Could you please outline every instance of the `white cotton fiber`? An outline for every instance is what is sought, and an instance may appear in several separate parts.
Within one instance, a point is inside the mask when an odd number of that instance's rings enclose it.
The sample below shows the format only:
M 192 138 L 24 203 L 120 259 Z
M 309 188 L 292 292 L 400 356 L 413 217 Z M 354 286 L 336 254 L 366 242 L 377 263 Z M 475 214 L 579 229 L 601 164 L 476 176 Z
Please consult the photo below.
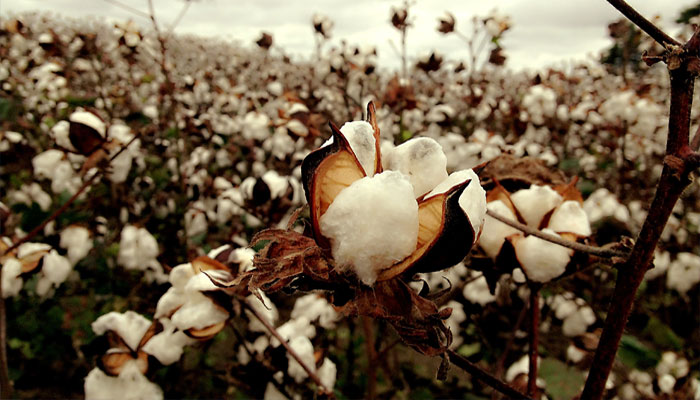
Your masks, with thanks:
M 481 247 L 488 256 L 495 259 L 500 252 L 506 237 L 514 234 L 518 234 L 520 231 L 490 216 L 486 216 L 481 237 L 480 236 L 479 243 Z M 500 200 L 496 200 L 488 203 L 488 209 L 493 212 L 499 215 L 513 220 L 517 220 L 512 210 L 504 203 Z
M 424 197 L 426 199 L 446 192 L 455 186 L 469 180 L 470 182 L 460 196 L 458 202 L 464 213 L 468 218 L 474 231 L 474 242 L 476 242 L 483 227 L 485 219 L 487 206 L 486 199 L 486 194 L 480 183 L 480 179 L 472 169 L 468 169 L 454 172 L 441 181 Z
M 200 293 L 192 293 L 188 295 L 188 300 L 170 317 L 176 327 L 182 330 L 186 330 L 191 328 L 196 329 L 203 329 L 227 320 L 229 316 L 228 312 L 215 304 L 207 297 Z
M 163 393 L 159 386 L 149 381 L 139 370 L 137 362 L 133 361 L 128 361 L 117 378 L 106 375 L 103 371 L 98 368 L 92 369 L 85 379 L 84 389 L 86 399 L 111 399 L 134 400 L 155 400 L 163 398 Z
M 70 261 L 72 265 L 74 265 L 86 256 L 93 247 L 93 243 L 90 237 L 90 233 L 86 228 L 79 226 L 71 226 L 60 232 L 60 247 L 67 249 L 67 257 Z
M 87 126 L 93 129 L 98 132 L 100 136 L 105 137 L 105 124 L 99 117 L 92 113 L 84 111 L 78 111 L 71 114 L 69 118 L 69 122 L 79 123 Z
M 376 148 L 373 128 L 370 124 L 364 121 L 355 121 L 346 123 L 341 127 L 340 131 L 346 138 L 367 176 L 374 176 L 374 169 Z
M 182 331 L 177 329 L 173 323 L 167 317 L 160 320 L 164 330 L 154 336 L 142 347 L 143 351 L 157 358 L 160 363 L 164 365 L 169 365 L 179 360 L 183 353 L 184 346 L 193 344 L 197 341 L 189 337 Z
M 547 227 L 558 233 L 572 233 L 581 236 L 591 236 L 591 230 L 587 215 L 579 202 L 570 200 L 563 203 L 553 212 Z
M 321 233 L 331 241 L 333 255 L 337 267 L 341 270 L 352 268 L 361 280 L 368 285 L 374 284 L 379 270 L 401 260 L 413 252 L 416 247 L 418 231 L 418 207 L 411 184 L 400 172 L 386 171 L 373 177 L 366 177 L 355 182 L 338 195 L 320 220 Z
M 418 137 L 410 140 L 396 147 L 391 153 L 391 157 L 387 164 L 389 169 L 401 172 L 407 177 L 413 186 L 414 192 L 414 196 L 418 197 L 430 191 L 447 178 L 448 176 L 446 169 L 447 159 L 439 143 L 432 138 L 424 137 Z
M 529 280 L 542 283 L 547 282 L 561 275 L 565 270 L 570 260 L 573 251 L 567 248 L 530 235 L 529 237 L 516 236 L 511 239 L 517 258 L 521 265 Z M 544 229 L 543 232 L 558 236 L 555 232 L 549 229 Z M 547 258 L 542 256 L 547 254 Z
M 137 349 L 140 341 L 152 323 L 141 315 L 132 311 L 128 311 L 124 313 L 110 312 L 101 316 L 91 324 L 94 334 L 101 335 L 111 330 L 118 334 L 129 348 L 133 350 Z
M 559 205 L 562 201 L 562 197 L 558 193 L 548 186 L 532 185 L 530 188 L 517 191 L 511 195 L 511 199 L 515 207 L 520 213 L 527 225 L 533 228 L 538 228 L 541 221 L 545 215 Z
M 304 336 L 298 336 L 290 341 L 289 345 L 294 350 L 305 365 L 313 371 L 315 371 L 315 363 L 313 346 L 310 340 Z M 308 375 L 304 368 L 287 352 L 288 364 L 288 375 L 293 378 L 294 378 L 297 383 L 301 383 Z

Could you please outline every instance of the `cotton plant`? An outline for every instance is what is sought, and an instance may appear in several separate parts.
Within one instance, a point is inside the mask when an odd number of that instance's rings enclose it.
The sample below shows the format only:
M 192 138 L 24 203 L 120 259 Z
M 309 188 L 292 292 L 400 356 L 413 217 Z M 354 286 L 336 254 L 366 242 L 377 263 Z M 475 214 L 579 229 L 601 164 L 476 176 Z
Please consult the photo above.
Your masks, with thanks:
M 145 272 L 144 278 L 148 281 L 165 282 L 167 278 L 163 271 L 163 269 L 157 258 L 160 253 L 159 246 L 155 238 L 146 228 L 133 225 L 127 225 L 122 230 L 120 235 L 119 250 L 117 257 L 117 264 L 129 270 L 140 270 Z
M 0 263 L 2 267 L 3 298 L 17 297 L 24 285 L 24 277 L 34 274 L 39 275 L 35 289 L 37 295 L 44 297 L 50 295 L 52 289 L 56 288 L 65 282 L 73 269 L 73 265 L 69 259 L 61 255 L 48 244 L 28 242 L 22 244 L 15 250 L 9 253 L 4 253 L 11 245 L 9 238 L 3 237 L 0 241 Z

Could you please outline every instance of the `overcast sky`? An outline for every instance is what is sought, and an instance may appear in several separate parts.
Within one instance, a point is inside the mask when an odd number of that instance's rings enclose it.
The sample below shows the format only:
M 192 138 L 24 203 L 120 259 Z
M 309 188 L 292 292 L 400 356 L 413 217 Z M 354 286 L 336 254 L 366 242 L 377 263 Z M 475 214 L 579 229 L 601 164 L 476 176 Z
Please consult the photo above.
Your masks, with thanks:
M 437 19 L 449 10 L 456 16 L 458 30 L 466 33 L 470 31 L 470 20 L 473 15 L 485 16 L 494 8 L 512 18 L 512 29 L 507 32 L 502 44 L 508 56 L 507 66 L 512 69 L 537 68 L 548 65 L 556 65 L 567 60 L 597 56 L 598 52 L 610 43 L 607 37 L 607 24 L 621 15 L 604 0 L 417 0 L 411 9 L 414 26 L 408 33 L 408 55 L 421 55 L 434 48 L 449 59 L 466 58 L 467 52 L 462 41 L 454 35 L 445 37 L 436 32 Z M 279 0 L 201 0 L 192 4 L 176 29 L 180 33 L 193 33 L 206 36 L 219 36 L 249 45 L 265 30 L 273 35 L 275 43 L 291 55 L 303 56 L 313 53 L 314 45 L 311 18 L 314 13 L 325 14 L 333 20 L 332 41 L 337 44 L 344 38 L 348 43 L 374 46 L 378 49 L 381 67 L 396 68 L 399 64 L 397 55 L 390 44 L 390 40 L 398 44 L 399 34 L 389 23 L 391 6 L 401 6 L 402 0 L 325 0 L 321 1 Z M 151 23 L 146 19 L 107 0 L 0 0 L 0 15 L 5 16 L 14 13 L 32 10 L 50 11 L 73 17 L 96 16 L 108 19 L 131 19 L 145 26 Z M 662 24 L 672 35 L 677 29 L 672 22 L 681 10 L 697 2 L 697 0 L 628 0 L 638 11 L 648 17 L 662 13 Z M 184 2 L 174 0 L 153 0 L 158 21 L 166 25 L 175 19 Z M 119 3 L 147 12 L 147 0 L 119 0 Z

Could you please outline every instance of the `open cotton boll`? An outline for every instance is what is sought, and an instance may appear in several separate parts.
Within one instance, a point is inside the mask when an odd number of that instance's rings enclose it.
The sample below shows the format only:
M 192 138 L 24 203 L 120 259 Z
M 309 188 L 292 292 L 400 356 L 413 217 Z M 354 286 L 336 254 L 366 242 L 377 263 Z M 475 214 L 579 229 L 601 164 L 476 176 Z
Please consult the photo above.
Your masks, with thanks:
M 523 218 L 528 226 L 539 229 L 539 225 L 545 215 L 559 205 L 562 201 L 562 197 L 558 193 L 548 186 L 531 185 L 529 189 L 523 189 L 516 192 L 511 195 L 511 199 L 515 207 Z
M 321 365 L 317 370 L 317 374 L 320 380 L 324 387 L 328 390 L 332 390 L 335 384 L 336 379 L 337 375 L 337 368 L 335 363 L 326 357 Z
M 182 330 L 192 329 L 203 329 L 227 320 L 229 316 L 228 312 L 217 305 L 207 297 L 200 293 L 190 293 L 187 300 L 170 318 L 176 327 Z
M 321 297 L 318 294 L 312 293 L 296 299 L 291 315 L 291 319 L 305 317 L 312 321 L 318 320 L 320 326 L 327 329 L 331 329 L 335 327 L 335 321 L 339 318 L 338 314 L 328 302 L 325 298 Z
M 307 317 L 303 316 L 296 319 L 291 319 L 280 326 L 277 330 L 281 337 L 287 342 L 299 336 L 303 336 L 309 338 L 313 338 L 316 334 L 316 330 Z M 277 338 L 273 337 L 270 341 L 270 345 L 277 348 L 281 343 Z
M 156 310 L 154 318 L 160 318 L 166 316 L 168 316 L 181 306 L 186 300 L 183 290 L 175 287 L 170 287 L 160 298 L 157 303 Z
M 572 233 L 579 236 L 591 236 L 591 230 L 587 215 L 583 209 L 580 203 L 576 201 L 569 200 L 562 203 L 552 214 L 549 221 L 548 228 L 560 233 Z
M 479 242 L 480 246 L 489 257 L 494 258 L 499 254 L 506 237 L 520 232 L 515 228 L 487 215 L 484 224 L 482 233 Z M 517 220 L 516 216 L 508 206 L 500 200 L 495 200 L 487 204 L 487 209 L 499 215 L 513 220 Z
M 110 312 L 101 316 L 91 324 L 93 332 L 97 335 L 102 335 L 109 331 L 113 331 L 119 335 L 130 349 L 137 350 L 139 343 L 148 329 L 151 325 L 151 321 L 136 312 L 128 311 L 124 313 Z
M 375 167 L 376 147 L 373 128 L 368 122 L 362 121 L 346 122 L 339 130 L 345 136 L 362 167 L 366 175 L 370 177 L 374 175 Z
M 486 278 L 482 274 L 482 276 L 466 284 L 463 290 L 463 296 L 470 302 L 475 304 L 479 304 L 483 306 L 496 300 L 496 296 L 490 292 Z
M 517 258 L 529 280 L 542 283 L 547 282 L 561 275 L 565 270 L 570 260 L 573 251 L 567 248 L 531 235 L 527 237 L 519 236 L 515 236 L 510 239 L 514 247 Z M 544 229 L 543 232 L 558 236 L 560 236 L 550 229 Z
M 314 348 L 311 342 L 306 336 L 298 336 L 290 341 L 289 345 L 297 354 L 303 363 L 313 371 L 315 370 Z M 301 383 L 308 375 L 302 366 L 298 363 L 294 357 L 287 353 L 288 362 L 288 375 L 293 378 L 294 378 L 297 383 Z
M 32 254 L 40 252 L 48 252 L 52 248 L 50 244 L 40 243 L 28 242 L 20 245 L 17 250 L 17 256 L 19 259 L 23 259 L 27 257 Z
M 180 330 L 167 318 L 159 320 L 163 326 L 163 330 L 149 339 L 147 343 L 143 346 L 142 350 L 158 359 L 161 364 L 168 365 L 178 361 L 183 353 L 184 346 L 191 345 L 197 341 L 189 337 L 184 332 Z
M 69 116 L 69 121 L 75 123 L 79 123 L 87 126 L 93 129 L 103 137 L 105 137 L 105 124 L 99 117 L 92 113 L 84 111 L 76 111 Z
M 588 306 L 584 306 L 565 318 L 562 327 L 562 332 L 565 336 L 572 337 L 580 336 L 586 332 L 589 326 L 596 321 L 595 315 L 592 309 Z
M 677 254 L 677 259 L 670 264 L 667 274 L 667 287 L 670 289 L 674 289 L 683 294 L 687 293 L 691 288 L 700 282 L 700 257 L 692 253 L 687 252 L 683 252 Z
M 246 298 L 250 306 L 257 311 L 258 315 L 261 315 L 269 323 L 274 326 L 279 317 L 278 310 L 272 301 L 261 291 L 258 292 L 265 304 L 252 294 Z M 250 315 L 248 329 L 255 332 L 268 332 L 267 328 L 256 318 L 251 315 L 247 310 L 246 312 Z
M 286 192 L 289 186 L 289 182 L 287 178 L 280 176 L 275 170 L 270 170 L 265 173 L 261 178 L 263 182 L 267 185 L 270 191 L 270 198 L 275 199 L 282 197 Z
M 320 220 L 320 232 L 330 240 L 334 259 L 338 268 L 343 271 L 351 268 L 365 284 L 372 285 L 376 280 L 378 271 L 399 261 L 411 254 L 416 248 L 418 232 L 418 206 L 410 183 L 400 172 L 386 171 L 371 177 L 366 177 L 356 181 L 340 192 Z
M 424 197 L 427 199 L 436 195 L 447 192 L 451 188 L 470 179 L 470 182 L 459 197 L 458 202 L 463 211 L 468 218 L 474 231 L 474 243 L 478 240 L 480 234 L 483 227 L 487 209 L 486 194 L 480 183 L 480 179 L 472 169 L 455 171 L 442 181 L 431 191 Z
M 17 296 L 22 288 L 23 284 L 23 280 L 20 276 L 22 272 L 22 265 L 20 261 L 14 258 L 8 258 L 2 265 L 1 273 L 2 275 L 2 288 L 3 298 L 7 298 L 11 296 Z
M 125 400 L 155 400 L 163 398 L 163 393 L 160 387 L 148 380 L 140 371 L 136 361 L 128 361 L 118 376 L 114 377 L 106 375 L 103 371 L 98 368 L 92 369 L 85 379 L 84 389 L 86 400 L 120 399 Z
M 448 176 L 446 168 L 447 159 L 439 143 L 432 138 L 424 137 L 420 137 L 409 140 L 393 149 L 390 160 L 388 164 L 388 169 L 401 172 L 407 177 L 413 186 L 415 198 L 419 197 L 435 188 L 439 183 L 445 180 Z
M 72 263 L 65 257 L 59 255 L 57 251 L 52 249 L 48 254 L 43 257 L 42 275 L 37 283 L 36 290 L 40 296 L 44 296 L 52 286 L 58 286 L 66 280 L 72 269 Z
M 74 265 L 86 256 L 93 247 L 93 243 L 90 237 L 90 233 L 86 228 L 78 226 L 71 226 L 60 232 L 60 247 L 67 249 L 67 257 L 70 261 L 72 265 Z

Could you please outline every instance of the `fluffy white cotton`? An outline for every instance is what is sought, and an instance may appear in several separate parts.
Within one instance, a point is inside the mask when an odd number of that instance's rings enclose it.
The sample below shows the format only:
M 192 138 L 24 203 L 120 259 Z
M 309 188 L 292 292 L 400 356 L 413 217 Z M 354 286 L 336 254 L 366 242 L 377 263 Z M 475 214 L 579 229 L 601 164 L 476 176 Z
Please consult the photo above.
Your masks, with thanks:
M 133 225 L 128 225 L 122 229 L 120 240 L 120 244 L 117 262 L 120 265 L 128 269 L 145 269 L 149 263 L 154 262 L 159 252 L 158 243 L 154 237 L 144 228 L 140 228 Z
M 583 360 L 583 359 L 586 355 L 586 352 L 580 349 L 574 345 L 573 344 L 569 344 L 569 345 L 566 352 L 567 356 L 567 360 L 568 360 L 574 363 L 578 363 Z
M 129 361 L 124 366 L 118 377 L 112 377 L 107 375 L 98 368 L 94 368 L 86 377 L 84 387 L 86 400 L 122 399 L 125 400 L 154 400 L 163 398 L 163 392 L 157 385 L 149 381 L 139 370 L 137 362 L 133 361 Z
M 700 257 L 692 253 L 682 252 L 677 255 L 677 259 L 670 264 L 667 274 L 667 288 L 674 289 L 681 293 L 685 294 L 693 287 L 700 282 Z
M 23 284 L 23 279 L 19 276 L 22 272 L 22 265 L 20 261 L 14 258 L 7 258 L 2 265 L 2 290 L 3 298 L 7 298 L 13 296 L 17 296 L 22 288 Z
M 601 188 L 592 193 L 584 202 L 583 207 L 591 222 L 595 222 L 607 217 L 612 217 L 622 222 L 626 222 L 630 220 L 630 213 L 626 206 L 619 203 L 616 196 L 606 189 L 605 188 Z
M 376 148 L 373 128 L 368 122 L 362 121 L 346 122 L 339 130 L 346 138 L 367 176 L 373 176 L 375 167 Z
M 674 352 L 667 351 L 663 353 L 659 362 L 656 367 L 656 371 L 658 375 L 662 375 L 669 374 L 677 378 L 681 378 L 685 376 L 689 373 L 689 363 L 687 359 L 680 357 Z
M 52 249 L 50 252 L 43 257 L 43 263 L 40 277 L 36 286 L 36 292 L 41 296 L 46 295 L 52 286 L 58 287 L 61 283 L 65 281 L 72 270 L 72 263 L 65 257 L 59 255 L 57 251 Z
M 307 317 L 303 316 L 295 319 L 291 319 L 277 328 L 277 330 L 281 337 L 287 342 L 299 336 L 302 336 L 310 339 L 316 336 L 316 330 Z M 270 346 L 277 347 L 282 343 L 274 337 L 270 341 Z
M 17 256 L 19 259 L 23 259 L 34 254 L 42 252 L 47 252 L 51 249 L 51 245 L 43 243 L 26 242 L 20 245 L 17 250 Z
M 588 305 L 580 308 L 570 315 L 565 318 L 562 327 L 562 331 L 565 336 L 572 337 L 580 336 L 586 332 L 589 326 L 596 321 L 595 315 L 592 309 Z
M 151 322 L 143 316 L 132 311 L 128 311 L 124 313 L 110 312 L 101 316 L 91 324 L 93 332 L 97 335 L 102 335 L 109 331 L 113 331 L 119 335 L 130 349 L 137 350 L 139 343 L 150 326 Z
M 105 125 L 103 121 L 98 117 L 94 114 L 89 112 L 83 111 L 76 111 L 70 115 L 69 120 L 70 122 L 83 124 L 93 129 L 98 132 L 100 136 L 105 137 Z
M 289 346 L 294 350 L 304 364 L 313 371 L 315 371 L 315 363 L 313 346 L 310 340 L 304 336 L 298 336 L 289 342 Z M 301 383 L 304 379 L 308 377 L 307 373 L 294 357 L 287 353 L 288 363 L 288 375 L 294 379 L 297 383 Z
M 76 150 L 69 138 L 69 129 L 70 125 L 68 121 L 60 121 L 52 127 L 50 132 L 55 141 L 57 145 L 65 149 L 76 151 Z
M 493 296 L 489 290 L 486 278 L 483 275 L 477 279 L 473 280 L 465 285 L 463 291 L 463 295 L 466 299 L 472 303 L 479 304 L 483 306 L 487 304 L 496 300 L 495 294 Z
M 138 156 L 140 149 L 140 138 L 130 142 L 134 136 L 129 127 L 123 124 L 115 124 L 109 127 L 109 137 L 116 140 L 123 145 L 130 143 L 129 147 L 123 151 L 115 158 L 111 161 L 108 176 L 113 183 L 121 183 L 125 181 L 128 176 L 130 170 L 133 163 L 134 158 Z M 110 157 L 121 151 L 119 146 L 110 150 Z
M 314 293 L 310 293 L 297 299 L 291 314 L 291 319 L 295 319 L 303 317 L 307 318 L 310 321 L 314 321 L 318 320 L 319 325 L 326 329 L 332 329 L 335 327 L 335 323 L 339 318 L 338 314 L 328 302 L 326 299 Z
M 163 331 L 155 335 L 143 346 L 142 350 L 158 359 L 161 364 L 168 365 L 178 361 L 183 354 L 184 346 L 191 345 L 197 341 L 189 337 L 182 331 L 178 329 L 169 319 L 163 317 L 160 321 L 163 326 Z
M 540 223 L 545 215 L 559 205 L 562 201 L 562 197 L 558 193 L 548 186 L 531 185 L 529 189 L 523 189 L 516 192 L 511 195 L 511 199 L 515 207 L 520 213 L 527 225 L 534 228 L 538 228 Z
M 176 327 L 182 330 L 192 329 L 203 329 L 227 320 L 229 316 L 228 312 L 215 304 L 207 297 L 200 293 L 190 293 L 187 300 L 170 318 Z
M 259 295 L 263 298 L 264 304 L 256 296 L 251 294 L 247 297 L 247 301 L 250 306 L 256 310 L 258 314 L 262 316 L 267 322 L 274 326 L 279 318 L 278 310 L 274 304 L 263 292 L 259 292 Z M 248 329 L 255 332 L 268 332 L 267 328 L 254 316 L 247 311 L 246 312 L 249 316 L 249 321 Z
M 542 283 L 547 282 L 561 275 L 565 270 L 573 251 L 562 246 L 543 240 L 531 235 L 527 237 L 519 236 L 515 236 L 511 238 L 518 260 L 529 280 Z M 543 232 L 558 236 L 555 232 L 549 229 L 544 229 Z M 544 253 L 548 257 L 542 257 Z
M 591 231 L 590 224 L 587 216 L 580 203 L 576 201 L 564 201 L 552 214 L 548 226 L 549 229 L 559 233 L 572 233 L 581 236 L 591 236 Z
M 379 270 L 401 260 L 413 252 L 416 247 L 418 231 L 418 207 L 411 184 L 400 172 L 386 171 L 373 177 L 366 177 L 356 181 L 338 195 L 320 220 L 321 233 L 331 240 L 333 258 L 338 268 L 342 270 L 352 269 L 366 285 L 374 284 Z
M 86 256 L 93 247 L 93 243 L 89 232 L 86 228 L 78 226 L 71 226 L 60 232 L 60 247 L 67 249 L 67 257 L 70 261 L 72 265 L 74 265 Z
M 424 137 L 420 137 L 409 140 L 393 149 L 388 165 L 388 169 L 398 171 L 404 174 L 409 180 L 413 186 L 414 196 L 417 198 L 430 191 L 449 176 L 446 169 L 447 159 L 439 143 L 432 138 Z
M 175 287 L 170 287 L 166 292 L 158 301 L 154 318 L 160 318 L 165 316 L 169 316 L 179 307 L 186 301 L 183 291 Z
M 494 258 L 499 254 L 506 237 L 515 234 L 519 234 L 520 231 L 494 218 L 486 215 L 483 230 L 479 242 L 480 246 L 489 257 Z M 500 200 L 488 202 L 487 209 L 499 215 L 513 220 L 517 220 L 516 216 L 508 206 Z
M 265 392 L 263 396 L 263 400 L 288 400 L 288 398 L 280 392 L 277 388 L 272 382 L 268 382 Z
M 335 363 L 328 358 L 325 358 L 323 362 L 316 372 L 323 385 L 327 390 L 332 390 L 335 384 L 337 373 L 337 368 Z
M 261 178 L 269 188 L 271 197 L 272 199 L 276 199 L 282 197 L 286 193 L 289 186 L 289 183 L 286 177 L 282 177 L 275 170 L 270 170 L 265 173 Z
M 464 306 L 459 302 L 454 300 L 450 300 L 446 305 L 446 307 L 452 308 L 452 312 L 449 318 L 445 321 L 453 336 L 453 341 L 449 348 L 456 349 L 462 344 L 463 340 L 461 333 L 462 333 L 459 325 L 467 319 L 466 315 L 464 311 Z

